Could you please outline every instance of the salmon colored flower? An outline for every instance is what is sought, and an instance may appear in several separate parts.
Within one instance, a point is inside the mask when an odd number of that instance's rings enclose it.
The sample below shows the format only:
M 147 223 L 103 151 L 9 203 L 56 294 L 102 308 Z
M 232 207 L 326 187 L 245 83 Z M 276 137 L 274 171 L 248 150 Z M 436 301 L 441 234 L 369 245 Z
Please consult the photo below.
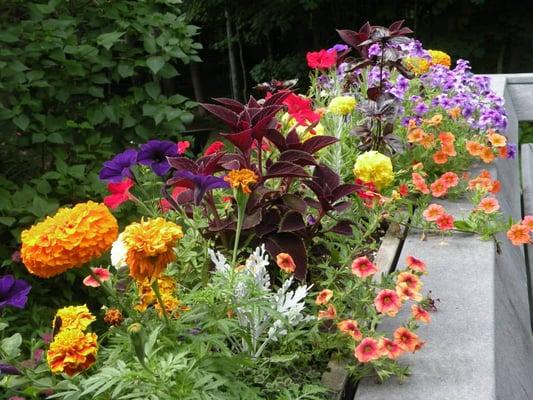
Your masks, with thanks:
M 286 272 L 291 273 L 293 273 L 296 269 L 296 265 L 293 259 L 289 254 L 285 253 L 279 253 L 276 258 L 276 262 L 279 268 Z
M 443 153 L 450 157 L 453 157 L 457 155 L 455 148 L 453 143 L 444 143 L 441 145 L 441 149 L 442 153 Z
M 94 275 L 95 275 L 99 278 L 101 282 L 104 282 L 110 279 L 111 274 L 108 269 L 96 267 L 98 268 L 91 268 Z M 91 275 L 90 275 L 85 278 L 84 277 L 83 283 L 85 286 L 94 287 L 99 287 L 100 283 Z
M 386 356 L 390 359 L 394 360 L 403 354 L 403 351 L 398 344 L 391 340 L 384 337 L 379 340 L 378 346 L 380 354 Z
M 456 173 L 452 172 L 445 172 L 440 178 L 445 184 L 448 188 L 454 187 L 458 185 L 459 181 L 459 179 Z
M 495 180 L 491 182 L 491 186 L 489 190 L 490 193 L 495 194 L 499 193 L 501 189 L 501 183 L 499 180 Z
M 358 323 L 354 320 L 348 319 L 349 320 L 344 320 L 338 323 L 337 327 L 341 332 L 350 336 L 355 340 L 358 341 L 362 339 L 362 335 L 358 327 Z
M 51 371 L 53 374 L 65 373 L 69 376 L 72 376 L 87 369 L 95 363 L 98 347 L 96 334 L 92 333 L 84 333 L 78 329 L 66 329 L 59 332 L 55 337 L 51 344 L 47 353 L 47 361 Z
M 124 318 L 120 310 L 115 308 L 110 308 L 106 310 L 104 317 L 104 322 L 112 326 L 117 326 L 121 324 L 124 320 Z
M 382 289 L 378 294 L 374 300 L 374 304 L 378 312 L 393 317 L 397 314 L 401 307 L 402 303 L 400 298 L 396 292 L 392 290 L 386 289 Z
M 438 150 L 440 151 L 435 152 L 433 156 L 433 161 L 437 164 L 441 165 L 446 163 L 448 160 L 448 155 L 444 152 L 442 150 Z
M 503 146 L 505 147 L 499 147 L 498 150 L 498 156 L 503 159 L 506 159 L 508 156 L 508 151 L 507 146 Z
M 396 283 L 397 285 L 401 284 L 405 284 L 410 288 L 419 292 L 423 284 L 418 276 L 410 272 L 406 271 L 403 272 L 399 273 L 397 277 L 396 278 Z
M 57 311 L 52 325 L 54 330 L 74 329 L 78 330 L 85 331 L 92 322 L 96 320 L 95 316 L 91 314 L 86 305 L 80 306 L 70 306 L 62 308 Z
M 410 299 L 418 302 L 422 300 L 424 298 L 423 297 L 419 291 L 409 287 L 407 283 L 401 283 L 397 285 L 396 286 L 396 292 L 400 299 L 403 301 Z
M 247 169 L 231 170 L 223 179 L 230 184 L 234 188 L 241 188 L 244 193 L 249 194 L 251 193 L 249 186 L 255 184 L 258 180 L 258 176 L 251 170 Z
M 408 329 L 404 327 L 399 327 L 401 328 L 396 329 L 394 333 L 394 340 L 402 350 L 412 352 L 416 351 L 418 346 L 420 345 L 420 341 L 418 336 L 414 333 Z
M 454 225 L 454 217 L 448 214 L 443 214 L 435 221 L 438 227 L 441 231 L 444 231 L 453 229 Z
M 359 345 L 355 348 L 354 352 L 354 356 L 358 359 L 359 362 L 364 363 L 379 359 L 381 355 L 379 350 L 378 341 L 372 338 L 368 337 L 361 341 Z
M 438 217 L 445 214 L 445 210 L 443 206 L 436 204 L 433 203 L 428 206 L 423 212 L 423 216 L 426 221 L 436 221 Z
M 22 232 L 21 237 L 22 242 L 21 253 L 22 260 L 29 272 L 43 278 L 47 278 L 58 275 L 74 267 L 79 267 L 93 259 L 98 258 L 107 251 L 118 236 L 118 225 L 116 220 L 105 205 L 91 202 L 77 204 L 72 208 L 62 208 L 54 215 Z
M 422 171 L 424 167 L 424 164 L 421 162 L 414 162 L 412 166 L 413 171 Z M 422 172 L 421 172 L 425 177 L 426 174 Z
M 159 218 L 143 220 L 139 223 L 133 223 L 127 226 L 123 233 L 123 241 L 127 248 L 126 263 L 129 267 L 129 272 L 130 276 L 138 281 L 142 281 L 148 279 L 151 281 L 159 276 L 169 263 L 175 260 L 176 256 L 173 249 L 177 241 L 183 237 L 182 227 L 171 222 L 159 217 Z
M 490 214 L 496 212 L 500 207 L 498 202 L 497 199 L 490 197 L 486 197 L 481 200 L 478 205 L 476 209 L 481 211 L 487 214 Z
M 454 120 L 456 120 L 461 114 L 461 108 L 459 107 L 453 107 L 447 111 L 449 116 Z
M 445 196 L 448 190 L 448 187 L 445 182 L 445 181 L 439 178 L 434 182 L 430 185 L 431 191 L 433 196 L 436 197 L 440 197 Z
M 481 153 L 484 147 L 483 145 L 477 142 L 473 141 L 467 141 L 466 144 L 466 148 L 470 155 L 475 156 L 480 156 Z
M 479 155 L 483 162 L 487 163 L 487 164 L 492 162 L 495 158 L 492 148 L 485 146 L 484 145 L 480 154 L 481 155 Z
M 404 197 L 408 195 L 409 193 L 409 189 L 407 185 L 405 184 L 400 184 L 398 188 L 399 193 L 401 197 Z
M 442 114 L 436 114 L 433 116 L 428 120 L 424 120 L 425 123 L 429 126 L 437 126 L 441 123 L 443 118 Z
M 420 272 L 421 273 L 425 273 L 426 271 L 426 264 L 421 260 L 413 256 L 407 256 L 406 261 L 408 269 L 409 268 L 414 271 Z
M 431 322 L 431 317 L 428 311 L 424 309 L 418 304 L 413 304 L 411 307 L 411 313 L 414 319 L 421 322 L 426 323 L 426 324 Z
M 364 257 L 359 257 L 355 259 L 352 263 L 351 269 L 353 274 L 363 279 L 369 276 L 374 274 L 379 271 L 378 267 L 374 264 L 366 257 L 362 256 Z
M 522 222 L 522 225 L 527 226 L 531 233 L 532 231 L 533 233 L 533 215 L 528 215 L 526 216 L 525 216 Z
M 426 135 L 426 134 L 423 129 L 422 129 L 418 127 L 414 127 L 416 128 L 409 130 L 408 136 L 407 137 L 409 142 L 412 143 L 420 142 Z
M 433 146 L 434 142 L 435 142 L 435 138 L 434 134 L 430 133 L 428 133 L 419 141 L 419 145 L 420 144 L 426 149 L 428 149 Z
M 507 238 L 511 241 L 513 245 L 517 246 L 529 243 L 530 239 L 529 230 L 530 230 L 528 226 L 520 224 L 513 224 L 507 232 Z
M 453 144 L 453 143 L 455 140 L 455 136 L 450 132 L 440 132 L 439 135 L 439 139 L 442 144 Z
M 320 305 L 324 305 L 328 303 L 333 296 L 333 291 L 332 291 L 328 289 L 323 289 L 317 296 L 315 302 L 315 304 Z
M 424 194 L 428 194 L 431 192 L 430 191 L 425 181 L 425 180 L 419 173 L 413 172 L 412 174 L 412 178 L 413 184 L 417 190 Z
M 505 147 L 506 145 L 506 137 L 497 133 L 493 130 L 489 130 L 488 134 L 487 134 L 489 141 L 492 145 L 494 147 Z
M 325 311 L 319 311 L 318 315 L 318 319 L 335 319 L 337 315 L 337 312 L 335 307 L 331 304 L 329 304 L 327 310 Z

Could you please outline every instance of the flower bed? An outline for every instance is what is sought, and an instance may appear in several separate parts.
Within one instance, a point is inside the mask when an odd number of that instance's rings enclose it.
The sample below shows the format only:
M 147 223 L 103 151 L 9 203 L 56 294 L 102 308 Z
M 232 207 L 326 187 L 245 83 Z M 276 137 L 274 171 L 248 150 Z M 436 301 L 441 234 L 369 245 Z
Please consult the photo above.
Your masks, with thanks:
M 460 249 L 476 246 L 489 258 L 498 246 L 512 250 L 531 241 L 533 217 L 513 214 L 516 224 L 502 215 L 500 203 L 507 213 L 515 198 L 496 197 L 502 188 L 495 171 L 479 170 L 472 176 L 468 171 L 474 162 L 489 164 L 498 158 L 512 162 L 517 148 L 502 134 L 508 125 L 502 98 L 489 89 L 489 79 L 472 75 L 467 62 L 459 59 L 453 69 L 446 53 L 424 50 L 420 43 L 407 37 L 412 32 L 399 21 L 387 28 L 366 24 L 358 32 L 342 30 L 339 35 L 347 43 L 307 54 L 311 84 L 307 97 L 288 89 L 292 82 L 271 82 L 259 86 L 266 92 L 263 99 L 250 98 L 246 105 L 226 98 L 202 106 L 228 126 L 200 157 L 190 155 L 188 143 L 154 140 L 122 152 L 104 164 L 99 177 L 109 182 L 110 195 L 100 204 L 89 202 L 62 211 L 22 233 L 22 260 L 30 272 L 44 278 L 71 273 L 75 285 L 82 283 L 101 294 L 102 310 L 79 304 L 59 309 L 52 321 L 51 343 L 19 349 L 22 341 L 12 316 L 3 326 L 2 369 L 11 374 L 0 381 L 10 395 L 32 395 L 52 389 L 54 398 L 269 399 L 324 398 L 329 390 L 320 381 L 331 360 L 344 362 L 353 381 L 372 376 L 384 381 L 392 376 L 414 383 L 436 351 L 442 355 L 451 337 L 434 335 L 445 326 L 453 333 L 458 321 L 448 305 L 461 306 L 463 327 L 486 333 L 495 344 L 503 330 L 487 333 L 491 318 L 476 318 L 492 304 L 484 296 L 497 273 L 483 275 L 483 258 L 469 260 Z M 24 307 L 28 286 L 7 276 L 0 292 L 8 306 Z M 410 229 L 400 255 L 394 248 L 383 261 L 390 236 L 381 237 L 391 225 Z M 495 291 L 502 294 L 514 293 L 512 283 L 519 282 L 509 265 L 502 265 Z M 107 208 L 130 207 L 127 217 L 119 223 Z M 357 396 L 378 393 L 363 381 Z M 455 289 L 463 280 L 476 296 Z M 402 359 L 409 359 L 416 376 L 408 379 L 409 367 Z M 501 246 L 497 238 L 503 231 L 510 241 Z M 446 371 L 462 371 L 460 367 L 445 364 Z M 450 265 L 451 253 L 462 257 Z M 517 329 L 510 316 L 504 322 Z M 471 234 L 478 233 L 485 242 L 480 242 Z M 449 200 L 468 198 L 456 204 Z

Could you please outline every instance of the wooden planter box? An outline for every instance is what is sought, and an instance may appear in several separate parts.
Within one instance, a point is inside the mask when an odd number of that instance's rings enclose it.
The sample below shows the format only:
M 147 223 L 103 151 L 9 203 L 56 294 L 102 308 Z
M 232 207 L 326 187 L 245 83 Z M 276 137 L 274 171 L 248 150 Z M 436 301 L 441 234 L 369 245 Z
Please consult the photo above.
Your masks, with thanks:
M 410 231 L 404 242 L 398 241 L 399 266 L 404 266 L 405 258 L 411 254 L 426 261 L 429 273 L 424 279 L 425 287 L 437 301 L 438 312 L 432 313 L 432 323 L 421 327 L 417 333 L 428 342 L 426 347 L 415 355 L 404 356 L 400 361 L 410 365 L 412 374 L 403 384 L 393 378 L 381 385 L 373 379 L 365 379 L 358 384 L 354 394 L 347 396 L 337 395 L 337 399 L 364 400 L 488 400 L 492 399 L 511 400 L 533 399 L 533 343 L 531 331 L 530 293 L 528 287 L 529 265 L 533 266 L 533 245 L 528 249 L 512 246 L 502 233 L 500 251 L 494 241 L 481 241 L 477 236 L 455 234 L 451 237 L 430 236 L 421 242 L 420 232 Z M 524 145 L 522 157 L 524 180 L 524 208 L 522 208 L 519 160 L 499 160 L 490 168 L 491 174 L 503 184 L 498 197 L 503 212 L 518 221 L 524 214 L 533 214 L 533 145 Z M 533 120 L 533 74 L 491 75 L 492 90 L 505 98 L 509 124 L 506 134 L 511 143 L 518 143 L 518 120 Z M 449 202 L 439 201 L 454 216 L 459 217 L 469 212 L 472 206 L 468 201 Z M 387 319 L 381 328 L 392 331 L 396 328 L 397 319 Z M 336 382 L 343 382 L 347 379 L 334 367 L 330 374 L 337 377 Z M 404 317 L 410 310 L 403 309 Z M 336 381 L 330 377 L 328 382 Z

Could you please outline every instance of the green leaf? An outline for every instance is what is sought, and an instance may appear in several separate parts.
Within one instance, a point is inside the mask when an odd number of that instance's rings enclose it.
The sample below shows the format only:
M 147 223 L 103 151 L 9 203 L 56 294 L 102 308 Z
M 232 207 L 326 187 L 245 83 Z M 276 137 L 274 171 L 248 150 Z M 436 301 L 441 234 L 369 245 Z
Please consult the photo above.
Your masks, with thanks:
M 166 62 L 163 56 L 153 56 L 149 58 L 148 58 L 146 62 L 147 65 L 151 70 L 154 74 L 156 74 L 162 69 Z
M 51 186 L 46 179 L 39 179 L 39 180 L 35 187 L 38 192 L 44 195 L 46 195 L 52 192 L 52 190 Z
M 462 230 L 468 231 L 472 231 L 472 227 L 470 223 L 466 221 L 462 220 L 455 220 L 454 223 L 455 228 Z
M 96 39 L 98 44 L 102 46 L 108 50 L 126 33 L 124 32 L 120 32 L 114 31 L 116 32 L 112 32 L 99 35 Z
M 22 343 L 22 337 L 20 333 L 16 333 L 11 336 L 3 339 L 0 343 L 0 347 L 5 354 L 10 358 L 16 358 L 20 353 L 20 347 Z
M 12 217 L 0 217 L 0 224 L 5 225 L 9 227 L 10 227 L 16 222 L 16 218 Z
M 88 93 L 93 96 L 96 97 L 100 98 L 104 98 L 103 88 L 102 87 L 98 87 L 92 86 L 88 89 Z
M 41 218 L 54 212 L 58 208 L 58 204 L 54 201 L 50 201 L 38 196 L 33 198 L 32 206 L 28 208 L 28 211 L 37 217 Z
M 64 142 L 63 138 L 61 134 L 57 132 L 54 132 L 47 136 L 47 142 L 53 143 L 56 144 L 64 144 Z
M 30 121 L 28 117 L 24 114 L 21 114 L 13 118 L 13 123 L 19 128 L 24 131 L 26 130 L 29 125 Z
M 33 133 L 32 136 L 32 143 L 36 144 L 38 143 L 42 143 L 46 142 L 47 138 L 45 134 L 41 133 Z
M 14 43 L 18 41 L 18 39 L 17 35 L 7 31 L 3 31 L 5 32 L 0 32 L 0 41 L 7 43 Z
M 155 100 L 159 97 L 160 93 L 161 92 L 159 83 L 154 82 L 150 82 L 146 84 L 145 85 L 145 89 L 147 93 L 151 98 Z
M 123 78 L 126 78 L 134 75 L 134 67 L 131 65 L 120 63 L 118 66 L 117 70 L 119 75 Z
M 78 179 L 82 179 L 85 177 L 85 173 L 86 165 L 84 164 L 79 164 L 81 165 L 76 165 L 69 167 L 69 174 L 73 177 Z

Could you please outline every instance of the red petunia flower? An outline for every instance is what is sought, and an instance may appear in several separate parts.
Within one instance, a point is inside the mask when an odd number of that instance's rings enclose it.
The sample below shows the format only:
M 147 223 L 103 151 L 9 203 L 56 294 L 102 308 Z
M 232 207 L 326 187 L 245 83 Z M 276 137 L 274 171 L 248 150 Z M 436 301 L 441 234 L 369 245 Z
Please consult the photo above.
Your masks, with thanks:
M 190 142 L 188 141 L 179 141 L 177 144 L 177 151 L 178 155 L 183 155 L 185 152 L 190 146 Z
M 317 52 L 308 52 L 306 56 L 308 67 L 315 69 L 328 69 L 336 65 L 337 55 L 335 51 L 329 52 L 324 49 Z
M 205 150 L 204 154 L 205 156 L 209 155 L 214 154 L 220 151 L 224 148 L 224 143 L 220 141 L 215 141 Z
M 104 204 L 111 209 L 115 209 L 125 202 L 131 199 L 131 195 L 128 190 L 135 185 L 132 180 L 127 178 L 121 182 L 117 183 L 109 182 L 107 188 L 111 194 L 104 198 Z

